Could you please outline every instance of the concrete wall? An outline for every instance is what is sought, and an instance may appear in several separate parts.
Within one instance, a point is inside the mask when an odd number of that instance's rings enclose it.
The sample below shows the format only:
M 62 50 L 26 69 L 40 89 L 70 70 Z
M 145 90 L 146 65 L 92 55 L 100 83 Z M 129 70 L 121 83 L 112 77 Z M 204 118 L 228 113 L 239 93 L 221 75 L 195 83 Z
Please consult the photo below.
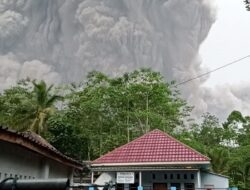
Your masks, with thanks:
M 0 141 L 0 180 L 4 179 L 8 177 L 17 177 L 20 179 L 51 178 L 67 178 L 72 177 L 72 169 L 50 159 L 44 157 L 27 149 L 17 145 L 8 142 Z
M 146 171 L 142 172 L 142 185 L 144 188 L 145 189 L 153 189 L 153 183 L 167 183 L 167 186 L 170 187 L 171 185 L 171 183 L 181 183 L 181 188 L 184 188 L 184 183 L 194 183 L 196 188 L 197 186 L 197 171 L 188 171 L 184 172 L 180 171 L 168 171 L 162 172 L 164 171 L 158 172 L 160 171 L 152 172 L 151 172 Z M 105 182 L 106 182 L 111 181 L 116 182 L 116 172 L 108 172 L 110 177 L 108 180 L 109 181 L 104 181 L 108 179 L 107 178 L 102 176 L 106 176 L 107 175 L 102 175 L 94 182 L 97 184 L 105 184 Z M 127 184 L 125 184 L 124 189 L 127 190 L 129 189 L 129 185 Z M 135 179 L 135 183 L 139 183 L 138 175 L 135 175 L 138 177 Z M 188 179 L 184 179 L 184 174 L 186 174 L 187 178 Z M 194 177 L 194 179 L 191 179 L 191 173 Z M 177 175 L 181 176 L 180 177 L 180 179 L 177 178 Z M 173 179 L 171 179 L 171 175 L 173 175 Z M 153 177 L 154 175 L 155 177 L 155 178 Z M 137 173 L 139 172 L 134 172 Z M 167 177 L 166 179 L 164 178 Z
M 215 188 L 228 188 L 229 186 L 229 182 L 228 178 L 215 174 L 210 173 L 206 173 L 202 172 L 201 175 L 201 181 L 202 187 L 210 186 L 214 185 Z
M 184 184 L 187 183 L 193 183 L 195 184 L 195 188 L 199 188 L 198 185 L 198 172 L 196 171 L 164 171 L 148 172 L 144 171 L 143 173 L 142 171 L 142 186 L 143 186 L 145 190 L 149 189 L 153 189 L 153 183 L 167 183 L 167 187 L 170 188 L 172 182 L 173 183 L 181 183 L 181 188 L 184 189 Z M 206 186 L 204 185 L 213 185 L 214 188 L 228 188 L 228 179 L 214 174 L 200 172 L 200 180 L 200 188 L 205 188 Z M 116 172 L 107 172 L 109 177 L 109 178 L 103 176 L 107 176 L 105 175 L 101 175 L 96 181 L 96 183 L 101 185 L 106 183 L 107 182 L 111 181 L 116 182 Z M 129 185 L 125 184 L 124 188 L 125 190 L 129 190 Z M 135 179 L 135 183 L 139 182 L 139 178 Z M 188 179 L 184 179 L 184 175 L 186 175 Z M 173 175 L 173 179 L 170 179 L 171 175 Z M 193 175 L 194 179 L 191 179 L 191 175 Z M 177 178 L 177 177 L 179 173 L 180 179 Z M 154 174 L 155 178 L 153 176 Z M 166 179 L 164 178 L 167 177 Z
M 184 188 L 184 183 L 194 183 L 196 188 L 198 186 L 197 181 L 197 173 L 196 171 L 190 172 L 192 171 L 181 172 L 183 171 L 167 171 L 165 172 L 142 172 L 142 185 L 151 188 L 153 188 L 153 183 L 167 183 L 167 187 L 170 188 L 172 182 L 173 183 L 181 183 L 181 188 Z M 186 173 L 187 179 L 184 179 L 184 176 Z M 194 177 L 194 179 L 191 179 L 191 173 Z M 180 179 L 177 178 L 178 174 L 180 177 Z M 153 173 L 155 177 L 155 179 L 153 179 Z M 173 177 L 173 179 L 171 179 L 171 174 Z M 167 179 L 164 178 L 167 177 Z

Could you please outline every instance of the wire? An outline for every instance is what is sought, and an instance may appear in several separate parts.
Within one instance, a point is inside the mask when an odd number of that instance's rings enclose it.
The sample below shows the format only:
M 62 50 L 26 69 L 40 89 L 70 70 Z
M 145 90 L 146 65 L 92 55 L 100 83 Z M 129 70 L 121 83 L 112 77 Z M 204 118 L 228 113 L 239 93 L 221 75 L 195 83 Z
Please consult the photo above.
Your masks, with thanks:
M 207 75 L 214 72 L 229 66 L 233 64 L 241 61 L 245 59 L 250 57 L 250 54 L 248 55 L 233 61 L 222 66 L 215 69 L 199 75 L 193 78 L 191 78 L 187 80 L 181 82 L 175 85 L 177 86 L 182 85 L 197 79 Z

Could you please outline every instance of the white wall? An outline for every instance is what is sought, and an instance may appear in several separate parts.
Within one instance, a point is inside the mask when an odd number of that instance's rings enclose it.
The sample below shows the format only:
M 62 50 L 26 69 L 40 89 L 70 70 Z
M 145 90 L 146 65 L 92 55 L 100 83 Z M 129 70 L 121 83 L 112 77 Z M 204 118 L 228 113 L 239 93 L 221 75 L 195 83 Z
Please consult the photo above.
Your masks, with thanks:
M 197 179 L 197 171 L 169 171 L 163 172 L 165 171 L 152 172 L 148 172 L 144 171 L 143 173 L 142 171 L 142 184 L 145 188 L 143 189 L 153 189 L 153 183 L 167 183 L 169 189 L 171 183 L 181 183 L 181 188 L 184 189 L 184 183 L 193 183 L 195 184 L 195 188 L 198 188 Z M 206 187 L 203 185 L 212 185 L 216 188 L 228 188 L 229 184 L 228 183 L 228 178 L 227 178 L 213 174 L 200 172 L 201 178 L 201 188 L 202 188 Z M 105 184 L 105 182 L 107 182 L 111 180 L 116 183 L 116 172 L 105 172 L 108 173 L 110 177 L 108 181 L 104 181 L 107 179 L 103 177 L 103 179 L 101 177 L 106 175 L 102 175 L 96 180 L 97 184 Z M 125 185 L 125 190 L 129 189 L 129 185 Z M 163 179 L 165 174 L 167 174 L 167 179 Z M 171 174 L 173 174 L 174 179 L 170 179 Z M 177 179 L 177 174 L 180 174 L 180 179 Z M 184 174 L 187 174 L 187 179 L 184 179 Z M 191 179 L 191 174 L 193 174 L 195 179 Z M 153 174 L 155 174 L 155 179 L 152 178 Z M 135 182 L 138 182 L 138 179 L 135 179 Z
M 201 175 L 201 181 L 202 187 L 205 187 L 205 185 L 214 185 L 215 188 L 228 188 L 229 186 L 229 182 L 228 178 L 221 176 L 215 174 L 202 172 Z
M 66 178 L 71 177 L 72 169 L 67 167 L 52 160 L 46 158 L 40 155 L 20 146 L 11 143 L 0 141 L 0 180 L 9 177 L 17 177 L 21 179 L 47 178 Z
M 197 171 L 192 171 L 194 172 L 188 171 L 184 172 L 180 171 L 167 171 L 165 172 L 142 172 L 142 185 L 145 186 L 152 187 L 153 189 L 153 183 L 167 183 L 168 189 L 171 185 L 171 183 L 181 183 L 181 188 L 184 188 L 184 183 L 194 183 L 196 188 L 197 186 Z M 187 176 L 187 179 L 184 179 L 184 174 L 188 175 Z M 191 179 L 191 174 L 195 175 L 194 176 L 194 179 Z M 167 179 L 164 179 L 164 175 L 166 174 L 167 175 Z M 177 179 L 177 175 L 179 174 L 180 175 L 180 179 Z M 152 178 L 153 174 L 155 174 L 155 179 Z M 171 174 L 173 175 L 173 179 L 170 178 Z
M 146 190 L 147 189 L 152 189 L 153 187 L 153 183 L 167 183 L 168 187 L 170 187 L 170 184 L 173 183 L 181 183 L 181 188 L 184 188 L 184 183 L 194 183 L 196 188 L 197 186 L 197 171 L 188 171 L 184 172 L 180 171 L 172 171 L 161 172 L 157 171 L 155 172 L 143 171 L 142 174 L 142 186 L 144 186 Z M 95 183 L 100 184 L 105 184 L 105 182 L 108 182 L 104 176 L 107 176 L 105 175 L 101 175 L 95 182 Z M 116 172 L 105 172 L 110 176 L 109 181 L 111 180 L 114 182 L 116 182 Z M 125 190 L 128 189 L 129 189 L 129 185 L 125 185 Z M 180 179 L 177 179 L 177 174 L 180 174 Z M 184 174 L 188 175 L 187 176 L 187 179 L 184 179 Z M 194 176 L 194 179 L 191 179 L 191 174 L 195 175 Z M 135 182 L 139 183 L 139 179 L 135 179 Z M 173 174 L 173 179 L 170 179 L 170 175 Z M 153 174 L 155 174 L 155 179 L 152 178 Z M 167 177 L 167 179 L 164 178 L 166 173 Z

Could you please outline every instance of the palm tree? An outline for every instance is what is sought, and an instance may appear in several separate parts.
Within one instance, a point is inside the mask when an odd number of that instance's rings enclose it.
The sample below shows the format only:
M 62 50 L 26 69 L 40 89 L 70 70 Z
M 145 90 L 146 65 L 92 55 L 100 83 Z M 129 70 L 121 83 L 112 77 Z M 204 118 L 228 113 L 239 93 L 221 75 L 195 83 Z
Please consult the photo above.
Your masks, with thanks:
M 35 96 L 35 108 L 36 106 L 35 113 L 35 117 L 31 125 L 29 130 L 30 130 L 38 134 L 39 134 L 43 133 L 46 129 L 46 120 L 50 114 L 51 115 L 55 110 L 55 106 L 54 105 L 56 101 L 62 98 L 61 96 L 55 95 L 51 95 L 51 92 L 53 85 L 50 85 L 48 88 L 46 84 L 43 80 L 38 83 L 37 83 L 34 81 L 32 82 L 34 86 L 33 91 L 33 92 Z

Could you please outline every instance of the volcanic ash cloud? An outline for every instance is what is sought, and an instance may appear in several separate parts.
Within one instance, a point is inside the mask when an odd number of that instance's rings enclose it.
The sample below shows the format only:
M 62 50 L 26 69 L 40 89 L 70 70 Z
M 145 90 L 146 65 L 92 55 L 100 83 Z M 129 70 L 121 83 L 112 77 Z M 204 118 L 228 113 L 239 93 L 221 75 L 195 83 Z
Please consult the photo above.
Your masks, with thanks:
M 201 66 L 201 61 L 199 55 L 199 49 L 200 45 L 206 37 L 215 19 L 215 10 L 211 4 L 212 0 L 102 0 L 76 0 L 72 1 L 50 0 L 37 1 L 33 0 L 0 0 L 0 84 L 0 90 L 14 84 L 18 80 L 24 77 L 43 79 L 52 82 L 69 82 L 82 80 L 90 70 L 98 70 L 114 76 L 143 67 L 149 67 L 160 72 L 169 80 L 182 81 L 206 71 Z M 209 111 L 210 107 L 205 91 L 201 86 L 206 79 L 200 79 L 191 84 L 181 87 L 183 93 L 190 103 L 196 106 L 196 113 Z

